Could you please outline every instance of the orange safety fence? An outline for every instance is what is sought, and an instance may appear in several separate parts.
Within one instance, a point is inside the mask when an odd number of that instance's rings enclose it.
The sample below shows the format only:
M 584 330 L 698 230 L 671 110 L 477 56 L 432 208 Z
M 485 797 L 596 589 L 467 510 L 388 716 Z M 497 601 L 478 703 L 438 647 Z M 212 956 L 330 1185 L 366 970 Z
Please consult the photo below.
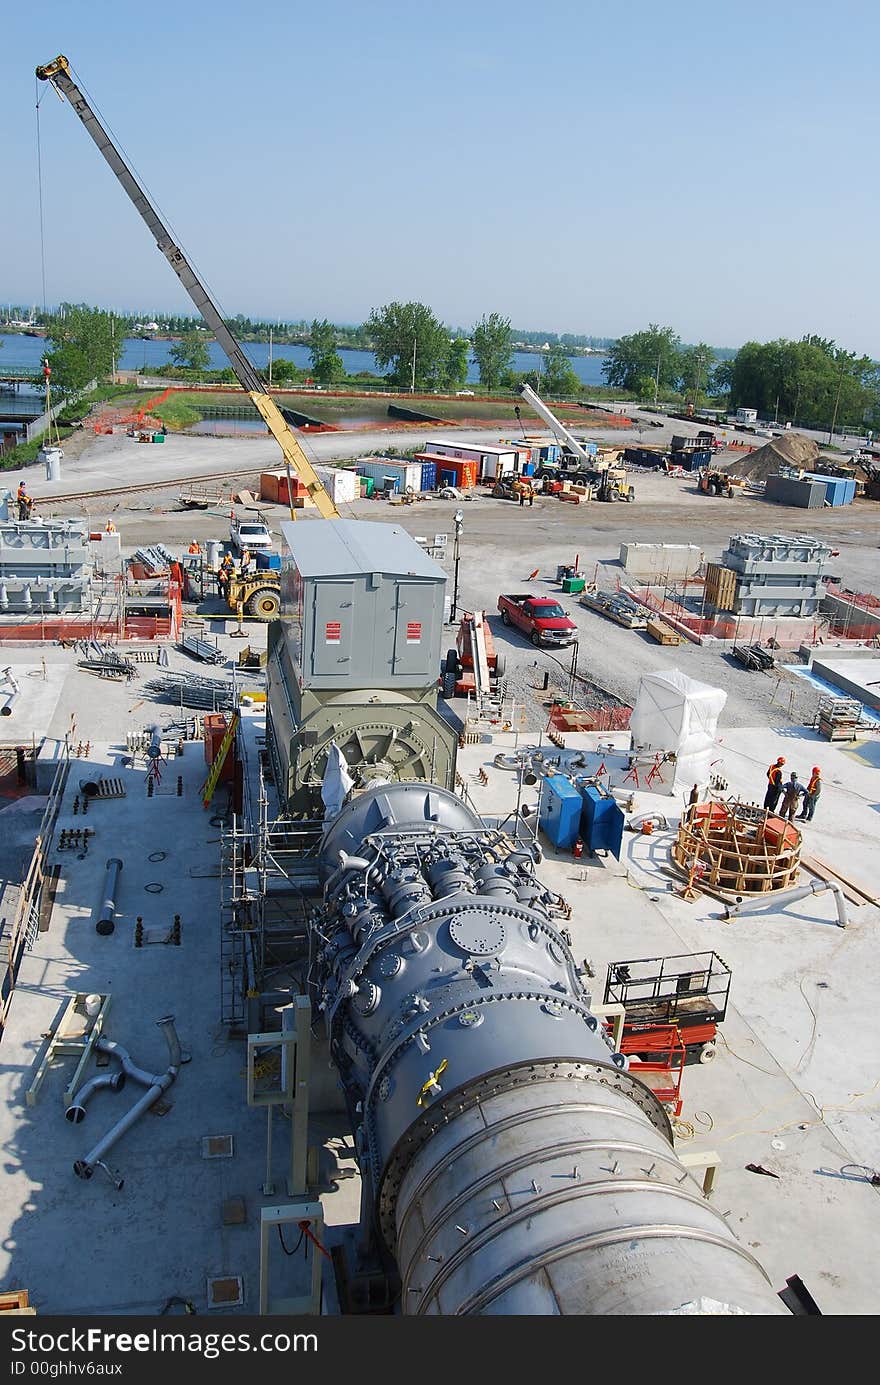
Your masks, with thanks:
M 626 706 L 608 706 L 592 709 L 580 709 L 554 704 L 550 712 L 547 729 L 573 733 L 583 731 L 621 731 L 628 730 L 633 708 Z

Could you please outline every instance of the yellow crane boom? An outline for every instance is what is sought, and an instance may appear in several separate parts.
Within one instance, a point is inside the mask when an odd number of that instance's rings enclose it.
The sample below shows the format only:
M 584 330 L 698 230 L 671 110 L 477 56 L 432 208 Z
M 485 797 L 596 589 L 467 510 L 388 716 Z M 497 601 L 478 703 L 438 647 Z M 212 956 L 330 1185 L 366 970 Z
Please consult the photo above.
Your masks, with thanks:
M 323 518 L 339 518 L 339 512 L 320 480 L 280 409 L 271 397 L 261 376 L 234 338 L 202 282 L 152 205 L 146 193 L 70 74 L 70 65 L 66 56 L 60 55 L 51 62 L 36 69 L 37 79 L 49 81 L 60 97 L 67 100 L 134 205 L 203 319 L 221 345 L 240 384 L 249 396 L 281 448 L 286 463 L 302 482 Z

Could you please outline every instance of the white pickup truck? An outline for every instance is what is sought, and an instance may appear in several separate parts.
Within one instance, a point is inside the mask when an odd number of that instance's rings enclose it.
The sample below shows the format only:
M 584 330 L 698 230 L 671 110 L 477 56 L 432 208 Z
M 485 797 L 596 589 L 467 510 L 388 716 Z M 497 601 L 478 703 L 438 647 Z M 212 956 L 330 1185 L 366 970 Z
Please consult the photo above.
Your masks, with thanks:
M 242 552 L 246 549 L 253 552 L 270 550 L 273 545 L 272 536 L 267 526 L 262 522 L 238 519 L 234 519 L 230 525 L 230 539 L 235 548 Z

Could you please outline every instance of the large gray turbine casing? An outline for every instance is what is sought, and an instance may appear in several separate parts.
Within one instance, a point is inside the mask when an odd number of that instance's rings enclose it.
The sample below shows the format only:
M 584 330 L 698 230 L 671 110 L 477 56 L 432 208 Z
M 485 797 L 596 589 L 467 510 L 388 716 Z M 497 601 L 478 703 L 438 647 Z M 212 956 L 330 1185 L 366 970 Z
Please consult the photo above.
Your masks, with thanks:
M 457 733 L 436 709 L 446 574 L 407 533 L 395 525 L 336 520 L 281 525 L 286 547 L 282 568 L 280 621 L 271 627 L 267 674 L 267 728 L 277 781 L 286 812 L 296 817 L 320 817 L 320 790 L 330 744 L 337 743 L 358 788 L 378 780 L 426 780 L 453 787 Z
M 324 912 L 313 935 L 316 989 L 351 1116 L 364 1184 L 364 1216 L 399 1267 L 403 1312 L 434 1314 L 656 1314 L 711 1302 L 720 1312 L 783 1313 L 755 1258 L 741 1245 L 675 1156 L 667 1113 L 652 1092 L 629 1072 L 592 1014 L 560 920 L 564 904 L 534 876 L 536 851 L 518 850 L 499 832 L 487 830 L 456 796 L 427 783 L 409 783 L 372 788 L 348 803 L 325 831 L 320 860 L 324 886 Z

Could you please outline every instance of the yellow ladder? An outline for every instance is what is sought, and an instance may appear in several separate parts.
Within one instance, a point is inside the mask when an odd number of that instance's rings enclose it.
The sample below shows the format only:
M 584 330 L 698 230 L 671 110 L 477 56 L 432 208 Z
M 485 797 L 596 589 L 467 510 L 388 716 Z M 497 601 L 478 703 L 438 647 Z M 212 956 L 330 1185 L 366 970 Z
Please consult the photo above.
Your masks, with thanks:
M 237 709 L 233 714 L 220 745 L 219 750 L 211 766 L 209 774 L 202 790 L 203 807 L 208 808 L 211 801 L 228 753 L 233 743 L 240 721 L 240 714 Z

